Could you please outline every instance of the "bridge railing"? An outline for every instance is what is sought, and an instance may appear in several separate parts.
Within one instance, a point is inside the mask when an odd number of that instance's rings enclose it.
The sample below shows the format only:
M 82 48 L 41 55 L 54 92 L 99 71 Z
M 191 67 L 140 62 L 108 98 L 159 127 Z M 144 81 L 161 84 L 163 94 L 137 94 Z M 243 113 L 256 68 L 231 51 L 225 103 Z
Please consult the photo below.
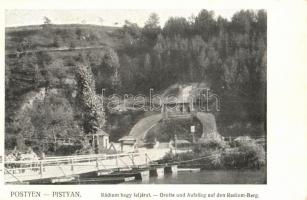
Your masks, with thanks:
M 60 158 L 58 157 L 47 157 L 46 159 L 38 160 L 31 160 L 11 161 L 5 161 L 5 165 L 12 164 L 23 164 L 42 163 L 46 164 L 57 163 L 62 163 L 62 162 L 66 163 L 71 160 L 73 160 L 77 162 L 93 161 L 99 159 L 105 160 L 106 159 L 110 159 L 118 157 L 129 156 L 137 156 L 143 154 L 141 153 L 121 153 L 119 154 L 96 154 L 88 155 L 68 156 L 61 156 Z
M 101 154 L 87 155 L 69 156 L 65 156 L 60 158 L 58 157 L 52 157 L 41 160 L 36 160 L 14 161 L 9 161 L 5 162 L 5 174 L 17 174 L 36 171 L 40 171 L 40 173 L 43 173 L 44 169 L 48 167 L 55 166 L 92 166 L 99 165 L 99 162 L 107 160 L 116 160 L 116 163 L 124 161 L 120 161 L 122 157 L 128 157 L 132 159 L 132 164 L 134 158 L 140 156 L 142 153 L 123 153 L 119 154 Z M 103 166 L 108 166 L 107 164 L 103 164 Z M 111 166 L 117 167 L 112 164 Z

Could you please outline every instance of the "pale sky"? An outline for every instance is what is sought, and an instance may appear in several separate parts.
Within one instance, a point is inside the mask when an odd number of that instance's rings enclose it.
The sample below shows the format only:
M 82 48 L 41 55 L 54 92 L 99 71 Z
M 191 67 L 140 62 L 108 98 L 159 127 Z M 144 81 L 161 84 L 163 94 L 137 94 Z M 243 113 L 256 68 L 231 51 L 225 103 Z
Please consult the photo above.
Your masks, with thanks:
M 166 10 L 160 10 L 6 10 L 5 15 L 5 23 L 6 27 L 17 26 L 31 25 L 35 25 L 42 24 L 44 16 L 48 17 L 52 22 L 54 24 L 78 24 L 82 23 L 87 24 L 93 24 L 109 26 L 122 26 L 126 20 L 136 23 L 140 26 L 143 26 L 149 15 L 154 12 L 157 13 L 160 19 L 160 25 L 164 26 L 164 24 L 170 16 L 177 17 L 190 17 L 192 14 L 196 16 L 201 9 L 176 10 L 164 9 Z M 214 10 L 216 16 L 220 15 L 226 18 L 230 19 L 233 14 L 239 10 L 232 10 Z

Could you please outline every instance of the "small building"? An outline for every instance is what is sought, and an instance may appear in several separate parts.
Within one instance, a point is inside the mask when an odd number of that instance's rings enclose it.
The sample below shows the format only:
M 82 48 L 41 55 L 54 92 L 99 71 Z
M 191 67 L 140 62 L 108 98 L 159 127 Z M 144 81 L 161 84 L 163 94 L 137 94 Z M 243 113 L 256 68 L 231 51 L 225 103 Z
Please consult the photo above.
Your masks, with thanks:
M 109 134 L 108 134 L 102 130 L 100 130 L 96 132 L 98 133 L 86 135 L 87 138 L 92 147 L 97 154 L 102 152 L 103 150 L 108 148 L 109 146 Z
M 119 140 L 121 148 L 122 153 L 123 152 L 132 151 L 135 149 L 136 143 L 136 139 L 134 137 L 130 136 L 125 136 L 120 139 Z

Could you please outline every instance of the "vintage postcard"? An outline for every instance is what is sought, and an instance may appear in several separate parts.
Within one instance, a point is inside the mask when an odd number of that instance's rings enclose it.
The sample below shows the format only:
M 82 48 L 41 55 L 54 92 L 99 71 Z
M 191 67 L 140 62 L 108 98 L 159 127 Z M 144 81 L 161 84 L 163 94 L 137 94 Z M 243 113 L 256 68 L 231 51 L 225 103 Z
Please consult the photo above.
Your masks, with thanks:
M 159 7 L 142 7 L 139 1 L 125 7 L 117 6 L 104 7 L 101 2 L 93 3 L 94 7 L 70 6 L 64 3 L 57 6 L 39 7 L 32 0 L 27 6 L 16 3 L 5 5 L 3 11 L 2 40 L 3 114 L 1 187 L 3 199 L 212 199 L 304 199 L 307 185 L 296 178 L 297 187 L 291 184 L 295 177 L 305 178 L 306 155 L 305 119 L 305 95 L 301 93 L 300 99 L 294 95 L 306 86 L 303 53 L 306 44 L 307 28 L 299 25 L 307 24 L 307 17 L 304 13 L 307 3 L 303 1 L 291 4 L 286 1 L 254 4 L 248 7 L 243 3 L 235 6 L 196 2 L 197 6 Z M 295 118 L 283 119 L 292 116 L 291 105 L 301 108 L 295 116 L 300 117 L 301 124 L 294 125 Z M 293 100 L 285 105 L 280 97 Z M 294 59 L 297 67 L 287 66 Z M 297 53 L 292 52 L 284 53 L 292 48 L 297 49 Z M 286 80 L 288 88 L 281 88 Z M 289 189 L 282 192 L 278 187 Z M 284 42 L 284 51 L 279 47 Z

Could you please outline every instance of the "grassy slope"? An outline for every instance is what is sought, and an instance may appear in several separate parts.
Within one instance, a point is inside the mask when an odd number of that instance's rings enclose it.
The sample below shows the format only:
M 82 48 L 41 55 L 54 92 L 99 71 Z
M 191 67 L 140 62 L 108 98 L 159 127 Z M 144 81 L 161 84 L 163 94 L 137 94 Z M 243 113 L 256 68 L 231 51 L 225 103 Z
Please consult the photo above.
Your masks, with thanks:
M 23 41 L 29 41 L 34 49 L 44 48 L 48 47 L 52 47 L 56 36 L 60 37 L 61 46 L 69 46 L 72 41 L 76 43 L 76 46 L 105 45 L 114 48 L 118 48 L 122 46 L 121 40 L 116 35 L 116 31 L 119 28 L 113 27 L 101 26 L 93 25 L 71 24 L 65 25 L 51 25 L 48 31 L 45 31 L 41 25 L 31 26 L 11 27 L 7 27 L 5 30 L 6 51 L 13 51 L 17 49 L 18 45 Z M 78 37 L 77 33 L 75 32 L 79 31 L 82 38 Z

